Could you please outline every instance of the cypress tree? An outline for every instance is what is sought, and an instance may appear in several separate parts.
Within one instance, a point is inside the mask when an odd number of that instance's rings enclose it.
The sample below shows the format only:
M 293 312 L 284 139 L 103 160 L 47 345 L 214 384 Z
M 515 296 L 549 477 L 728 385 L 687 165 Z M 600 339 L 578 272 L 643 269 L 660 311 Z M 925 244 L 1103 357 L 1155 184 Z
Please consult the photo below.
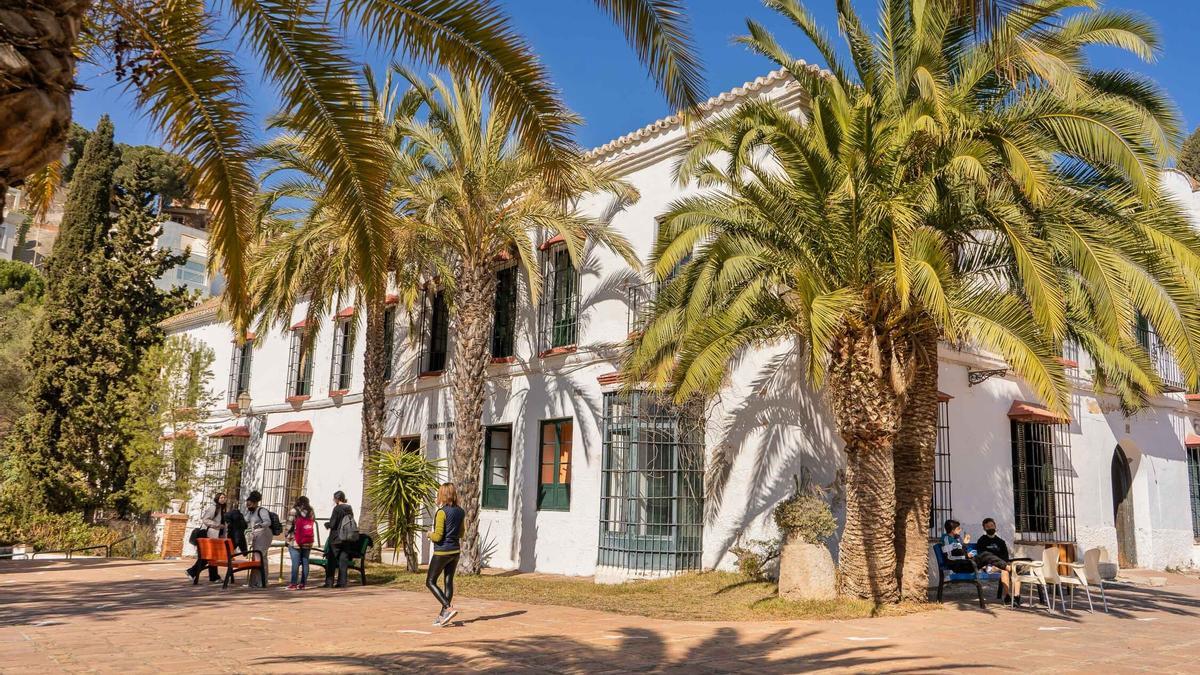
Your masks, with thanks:
M 120 405 L 145 352 L 163 339 L 157 322 L 186 306 L 184 291 L 162 292 L 153 283 L 162 273 L 183 262 L 187 257 L 156 250 L 152 244 L 161 230 L 150 207 L 149 172 L 144 168 L 135 172 L 135 179 L 117 196 L 118 216 L 115 224 L 110 215 L 113 199 L 113 172 L 119 160 L 111 123 L 105 116 L 88 139 L 71 184 L 60 234 L 47 266 L 47 287 L 44 309 L 31 350 L 33 376 L 30 391 L 31 412 L 24 417 L 10 438 L 9 450 L 26 454 L 28 469 L 49 510 L 61 512 L 109 507 L 124 490 L 128 475 L 128 461 L 124 454 L 129 433 L 121 427 Z

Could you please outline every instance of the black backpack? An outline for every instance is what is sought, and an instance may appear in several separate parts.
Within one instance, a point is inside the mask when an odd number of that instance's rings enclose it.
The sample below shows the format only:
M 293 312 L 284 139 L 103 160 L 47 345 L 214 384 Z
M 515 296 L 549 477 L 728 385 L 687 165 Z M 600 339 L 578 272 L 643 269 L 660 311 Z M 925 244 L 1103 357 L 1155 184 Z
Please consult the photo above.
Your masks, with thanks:
M 283 525 L 277 513 L 268 510 L 268 516 L 270 524 L 270 529 L 273 535 L 277 536 L 283 533 Z

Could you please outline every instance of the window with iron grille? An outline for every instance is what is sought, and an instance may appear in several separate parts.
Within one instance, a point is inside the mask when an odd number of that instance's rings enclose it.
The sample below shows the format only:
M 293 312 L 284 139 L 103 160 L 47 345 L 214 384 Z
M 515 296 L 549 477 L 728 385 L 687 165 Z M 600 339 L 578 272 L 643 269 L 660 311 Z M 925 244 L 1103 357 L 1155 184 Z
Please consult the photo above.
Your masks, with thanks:
M 225 442 L 225 453 L 228 457 L 224 480 L 223 493 L 227 496 L 228 502 L 232 505 L 240 504 L 243 478 L 242 478 L 246 447 L 244 442 L 240 441 L 236 442 L 230 440 Z
M 312 344 L 306 344 L 306 331 L 302 329 L 294 329 L 292 332 L 289 359 L 287 389 L 287 397 L 311 395 L 312 383 Z
M 485 431 L 484 468 L 482 506 L 485 508 L 508 509 L 508 493 L 511 459 L 512 429 L 511 425 L 489 426 Z
M 250 341 L 246 341 L 239 345 L 235 344 L 232 354 L 227 398 L 229 403 L 236 403 L 238 396 L 244 392 L 248 392 L 249 388 L 253 350 L 253 346 Z
M 491 353 L 493 358 L 511 357 L 514 353 L 514 346 L 516 319 L 517 293 L 517 267 L 513 265 L 500 270 L 496 274 L 496 290 L 494 306 L 494 316 Z
M 394 343 L 395 339 L 395 332 L 396 310 L 394 306 L 390 306 L 385 309 L 383 317 L 384 325 L 383 329 L 384 335 L 384 344 L 385 380 L 389 381 L 393 378 L 394 370 L 393 360 L 395 355 Z
M 540 325 L 540 349 L 543 350 L 574 345 L 577 340 L 577 319 L 579 299 L 579 281 L 577 272 L 564 245 L 555 245 L 542 253 L 542 266 L 544 278 L 544 287 L 540 303 L 539 319 Z
M 604 395 L 603 426 L 602 499 L 598 564 L 620 568 L 657 571 L 676 571 L 700 568 L 703 513 L 704 427 L 701 411 L 697 405 L 681 406 L 648 392 L 608 392 Z
M 1200 543 L 1200 447 L 1187 447 L 1187 459 L 1193 531 L 1195 539 Z
M 573 419 L 566 419 L 543 421 L 541 425 L 538 492 L 537 499 L 537 509 L 542 510 L 570 510 L 571 455 L 572 447 Z
M 352 378 L 352 372 L 354 345 L 356 335 L 355 322 L 352 317 L 337 320 L 335 324 L 330 383 L 330 391 L 345 391 L 350 389 Z
M 1016 522 L 1017 540 L 1029 542 L 1074 542 L 1074 520 L 1073 470 L 1070 458 L 1069 431 L 1067 425 L 1014 420 L 1011 423 L 1014 496 L 1014 511 Z
M 410 453 L 419 454 L 421 450 L 420 436 L 398 437 L 392 447 L 403 453 Z
M 264 506 L 277 513 L 282 514 L 295 503 L 296 498 L 304 493 L 305 487 L 311 434 L 276 434 L 270 436 L 265 461 L 263 498 Z
M 937 540 L 944 531 L 944 522 L 952 517 L 952 501 L 948 409 L 949 401 L 940 399 L 938 406 L 937 435 L 935 450 L 934 481 L 930 514 L 930 540 Z
M 448 345 L 449 313 L 443 290 L 426 292 L 422 308 L 422 325 L 423 337 L 420 361 L 420 373 L 440 372 L 445 369 Z

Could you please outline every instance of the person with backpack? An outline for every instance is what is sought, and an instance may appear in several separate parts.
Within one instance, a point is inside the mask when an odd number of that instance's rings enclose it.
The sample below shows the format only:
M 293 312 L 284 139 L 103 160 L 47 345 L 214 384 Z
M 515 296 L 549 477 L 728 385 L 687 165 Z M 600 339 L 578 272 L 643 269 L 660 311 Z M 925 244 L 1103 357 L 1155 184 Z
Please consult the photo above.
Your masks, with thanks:
M 251 575 L 250 582 L 251 586 L 265 585 L 265 581 L 268 576 L 268 554 L 275 535 L 282 532 L 282 524 L 278 524 L 277 531 L 274 523 L 278 523 L 278 516 L 261 505 L 262 496 L 260 492 L 256 490 L 250 493 L 246 500 L 246 518 L 251 550 L 260 552 L 262 561 L 262 576 Z
M 434 526 L 429 539 L 434 545 L 434 551 L 428 567 L 426 585 L 441 605 L 441 611 L 432 625 L 445 627 L 458 612 L 452 608 L 454 576 L 460 554 L 460 538 L 465 512 L 458 504 L 456 486 L 452 483 L 443 483 L 438 490 L 436 501 L 438 509 L 435 515 Z M 444 589 L 438 587 L 439 576 L 443 578 Z
M 330 531 L 328 539 L 327 560 L 336 561 L 337 568 L 336 583 L 329 567 L 326 568 L 324 587 L 346 588 L 349 564 L 358 543 L 358 531 L 352 508 L 346 501 L 345 493 L 339 490 L 334 493 L 334 507 L 329 520 L 324 526 Z
M 308 579 L 311 549 L 315 540 L 315 517 L 308 498 L 300 495 L 288 515 L 286 540 L 291 560 L 290 582 L 286 590 L 305 590 Z

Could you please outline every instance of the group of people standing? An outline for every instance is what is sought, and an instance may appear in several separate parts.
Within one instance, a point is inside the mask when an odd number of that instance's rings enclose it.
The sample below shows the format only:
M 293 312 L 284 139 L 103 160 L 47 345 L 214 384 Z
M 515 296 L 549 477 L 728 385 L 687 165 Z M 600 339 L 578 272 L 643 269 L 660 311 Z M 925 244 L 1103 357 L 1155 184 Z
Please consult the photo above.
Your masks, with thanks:
M 259 586 L 268 574 L 268 552 L 277 533 L 272 529 L 272 513 L 261 504 L 262 496 L 256 489 L 247 496 L 244 509 L 229 508 L 227 495 L 218 492 L 201 513 L 202 535 L 211 538 L 229 538 L 238 552 L 243 555 L 257 550 L 262 560 L 262 576 L 251 575 L 250 586 Z M 308 583 L 311 552 L 316 543 L 316 516 L 309 499 L 302 495 L 297 498 L 288 513 L 283 533 L 291 560 L 290 581 L 286 590 L 304 590 Z M 352 507 L 347 503 L 345 493 L 339 490 L 333 496 L 334 506 L 331 516 L 324 526 L 330 531 L 325 551 L 328 560 L 336 562 L 336 575 L 327 567 L 324 587 L 346 587 L 349 564 L 355 553 L 357 530 Z M 221 580 L 217 568 L 198 556 L 196 561 L 186 572 L 194 581 L 207 567 L 210 583 Z
M 453 606 L 454 578 L 460 554 L 460 539 L 466 512 L 460 507 L 456 487 L 453 483 L 442 483 L 435 498 L 437 508 L 430 536 L 433 552 L 426 576 L 426 586 L 442 607 L 433 625 L 446 627 L 458 612 Z M 262 494 L 253 490 L 247 497 L 244 510 L 229 509 L 226 495 L 218 492 L 200 516 L 204 535 L 210 538 L 231 538 L 236 550 L 243 554 L 251 550 L 261 552 L 263 579 L 267 576 L 267 553 L 275 537 L 270 511 L 261 505 Z M 311 553 L 316 541 L 316 516 L 309 499 L 300 495 L 288 512 L 283 534 L 291 560 L 289 590 L 304 590 L 307 586 Z M 350 560 L 357 552 L 357 527 L 352 508 L 347 502 L 344 492 L 339 490 L 333 494 L 334 508 L 325 526 L 329 531 L 326 553 L 327 560 L 336 561 L 336 575 L 326 568 L 325 587 L 345 588 Z M 186 572 L 194 580 L 207 568 L 210 582 L 221 580 L 217 568 L 201 557 Z M 256 577 L 251 575 L 251 585 L 258 585 Z

